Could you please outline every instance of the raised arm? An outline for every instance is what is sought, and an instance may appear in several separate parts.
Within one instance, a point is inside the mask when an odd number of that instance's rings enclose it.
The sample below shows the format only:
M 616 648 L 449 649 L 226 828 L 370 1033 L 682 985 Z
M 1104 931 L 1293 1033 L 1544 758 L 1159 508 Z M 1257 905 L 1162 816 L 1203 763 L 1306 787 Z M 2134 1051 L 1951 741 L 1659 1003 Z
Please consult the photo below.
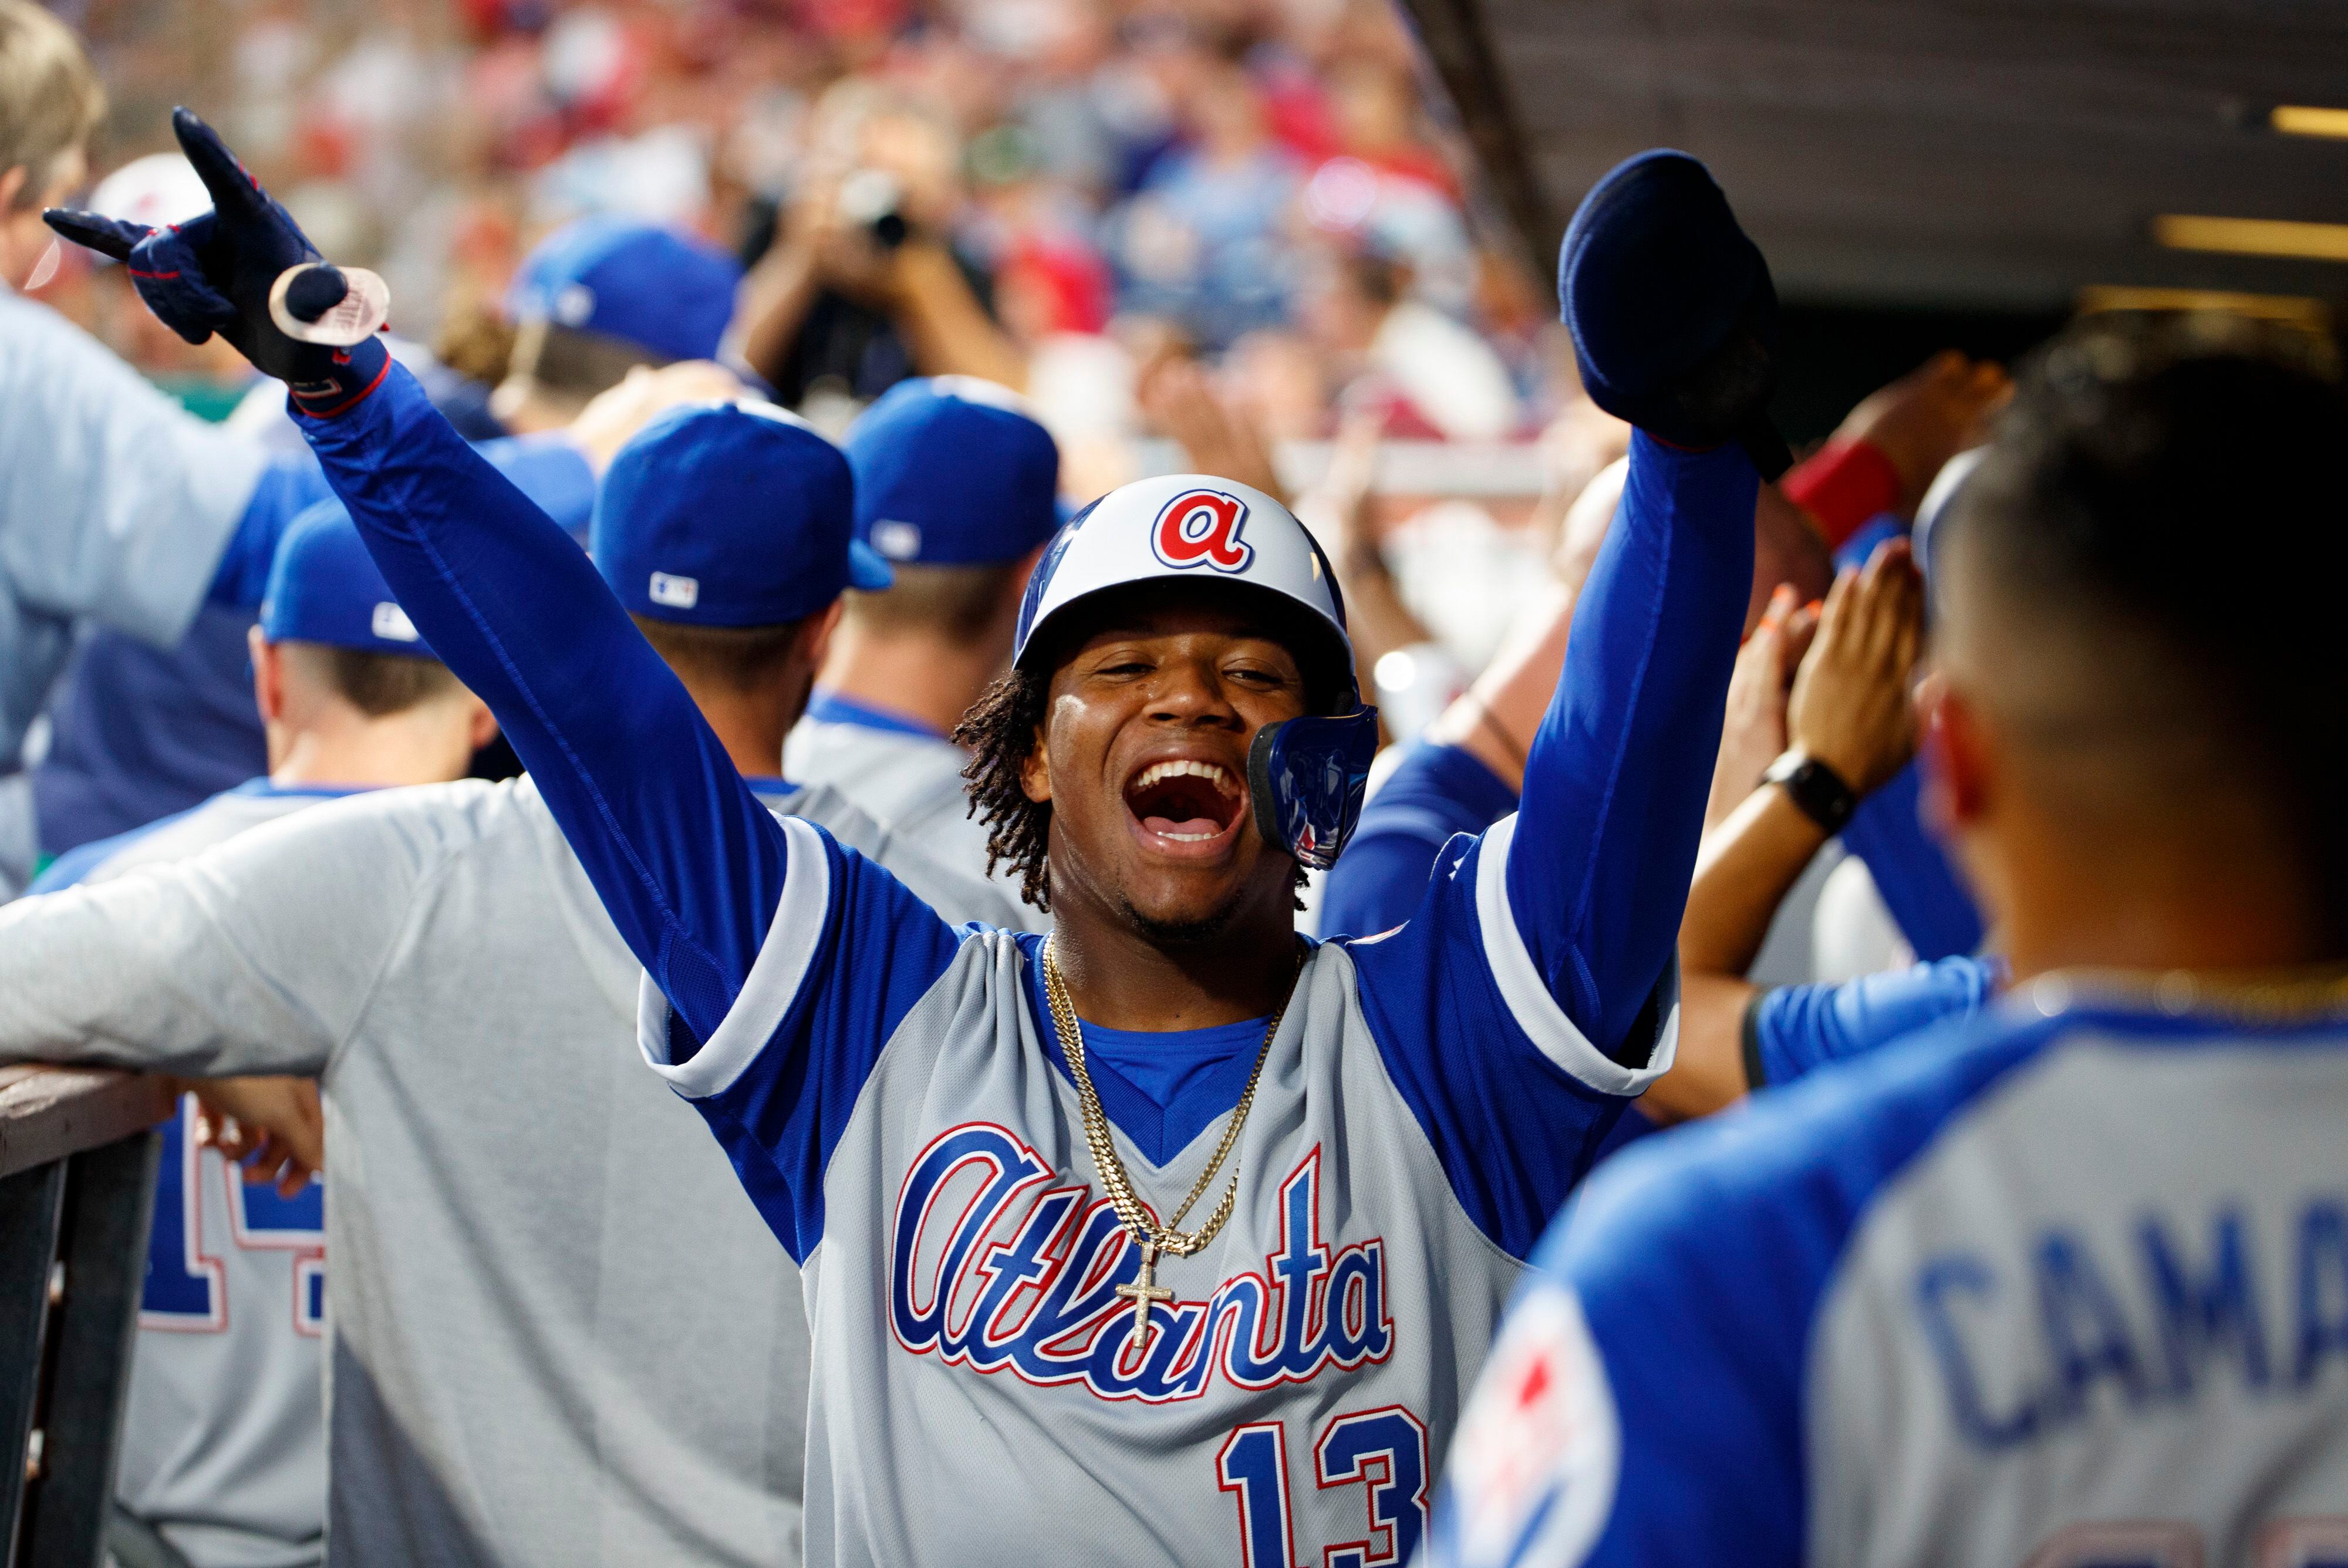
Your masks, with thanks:
M 345 283 L 202 122 L 180 109 L 174 130 L 215 201 L 211 212 L 161 232 L 80 213 L 50 213 L 60 233 L 125 260 L 149 306 L 191 342 L 221 335 L 265 373 L 288 382 L 291 407 L 401 603 L 441 659 L 488 702 L 535 779 L 617 925 L 696 1041 L 715 1031 L 747 980 L 784 885 L 784 832 L 744 783 L 681 684 L 643 640 L 592 566 L 561 530 L 462 440 L 374 335 L 338 348 L 293 335 L 345 303 Z
M 1622 1051 L 1671 959 L 1701 831 L 1729 679 L 1750 586 L 1757 472 L 1743 450 L 1732 445 L 1700 453 L 1673 449 L 1643 431 L 1634 437 L 1622 506 L 1576 608 L 1561 680 L 1528 753 L 1521 810 L 1508 832 L 1507 902 L 1531 963 L 1569 1018 L 1609 1056 Z
M 395 593 L 437 655 L 490 705 L 624 938 L 696 1040 L 714 1033 L 748 975 L 781 894 L 788 859 L 782 830 L 741 779 L 685 687 L 641 636 L 587 558 L 565 532 L 466 444 L 396 366 L 371 394 L 333 418 L 304 420 L 304 429 Z

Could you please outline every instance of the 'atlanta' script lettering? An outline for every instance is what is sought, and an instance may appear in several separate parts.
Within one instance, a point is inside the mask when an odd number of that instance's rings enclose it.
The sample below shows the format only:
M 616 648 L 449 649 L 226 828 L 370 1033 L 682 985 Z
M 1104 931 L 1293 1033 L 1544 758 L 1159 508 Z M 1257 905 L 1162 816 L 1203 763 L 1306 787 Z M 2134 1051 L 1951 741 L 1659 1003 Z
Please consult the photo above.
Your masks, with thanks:
M 894 1337 L 906 1351 L 1038 1385 L 1081 1384 L 1100 1398 L 1160 1402 L 1198 1398 L 1216 1375 L 1251 1390 L 1387 1359 L 1394 1337 L 1385 1309 L 1384 1242 L 1375 1237 L 1333 1251 L 1318 1235 L 1319 1148 L 1314 1148 L 1280 1186 L 1280 1244 L 1262 1268 L 1226 1278 L 1203 1300 L 1177 1300 L 1155 1312 L 1153 1333 L 1138 1344 L 1134 1310 L 1116 1288 L 1136 1279 L 1140 1255 L 1106 1198 L 1095 1199 L 1088 1185 L 1055 1184 L 1056 1171 L 1014 1134 L 991 1123 L 968 1123 L 940 1135 L 914 1161 L 895 1205 L 890 1309 Z

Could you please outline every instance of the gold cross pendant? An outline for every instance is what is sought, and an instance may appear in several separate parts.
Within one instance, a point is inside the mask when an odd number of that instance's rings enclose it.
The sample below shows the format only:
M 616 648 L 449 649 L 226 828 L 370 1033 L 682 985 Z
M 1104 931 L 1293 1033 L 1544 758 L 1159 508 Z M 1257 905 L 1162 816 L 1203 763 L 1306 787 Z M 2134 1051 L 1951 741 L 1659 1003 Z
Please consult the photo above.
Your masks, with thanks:
M 1144 1239 L 1141 1243 L 1141 1259 L 1138 1278 L 1134 1283 L 1116 1287 L 1115 1295 L 1132 1300 L 1137 1307 L 1136 1340 L 1145 1347 L 1150 1336 L 1153 1304 L 1173 1302 L 1176 1293 L 1154 1284 L 1154 1268 L 1159 1243 L 1154 1239 Z

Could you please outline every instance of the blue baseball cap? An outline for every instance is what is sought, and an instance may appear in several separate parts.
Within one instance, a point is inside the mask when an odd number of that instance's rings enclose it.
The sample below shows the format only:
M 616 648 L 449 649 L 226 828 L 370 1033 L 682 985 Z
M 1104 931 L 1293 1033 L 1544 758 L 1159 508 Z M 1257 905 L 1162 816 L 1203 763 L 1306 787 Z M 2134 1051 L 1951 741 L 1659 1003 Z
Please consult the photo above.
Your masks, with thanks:
M 822 610 L 849 587 L 880 590 L 892 580 L 888 564 L 855 537 L 854 480 L 842 451 L 805 422 L 775 406 L 748 400 L 680 406 L 657 416 L 620 449 L 601 486 L 591 528 L 590 553 L 606 581 L 629 612 L 679 624 L 739 627 L 782 624 Z
M 286 526 L 274 554 L 259 619 L 263 636 L 272 643 L 296 641 L 375 653 L 428 659 L 436 657 L 400 605 L 369 554 L 354 522 L 340 500 L 329 498 L 307 507 Z
M 508 291 L 508 312 L 518 321 L 537 319 L 618 338 L 671 360 L 714 358 L 733 312 L 741 270 L 736 260 L 696 238 L 639 221 L 600 216 L 577 220 L 549 235 L 527 256 Z
M 1014 393 L 994 383 L 970 377 L 942 377 L 900 382 L 865 411 L 846 434 L 845 449 L 856 480 L 856 533 L 886 561 L 925 564 L 992 564 L 1015 562 L 1051 538 L 1062 519 L 1057 505 L 1058 452 L 1052 438 Z

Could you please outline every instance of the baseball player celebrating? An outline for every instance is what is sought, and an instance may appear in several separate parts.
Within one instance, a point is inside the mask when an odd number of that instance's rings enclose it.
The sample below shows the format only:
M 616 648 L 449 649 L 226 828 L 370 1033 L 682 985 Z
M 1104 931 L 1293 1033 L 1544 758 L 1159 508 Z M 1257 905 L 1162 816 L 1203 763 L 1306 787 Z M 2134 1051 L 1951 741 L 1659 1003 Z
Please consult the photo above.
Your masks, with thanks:
M 1753 1111 L 1634 1152 L 1590 1186 L 1516 1305 L 1455 1446 L 1433 1560 L 1448 1564 L 1933 1563 L 2311 1568 L 2348 1557 L 2348 879 L 2337 797 L 2344 758 L 2333 585 L 2320 574 L 2275 570 L 2336 518 L 2348 410 L 2338 384 L 2248 335 L 2194 321 L 2084 327 L 2048 349 L 1934 542 L 1939 672 L 1927 707 L 1932 797 L 2010 954 L 2014 989 L 1987 1012 L 1765 1098 Z M 2262 520 L 2255 551 L 2210 531 L 2232 516 Z
M 1008 665 L 1024 588 L 1042 547 L 1057 529 L 1057 450 L 1051 436 L 1005 388 L 968 377 L 902 381 L 874 403 L 849 430 L 844 445 L 855 475 L 859 535 L 892 565 L 896 579 L 885 591 L 851 594 L 820 686 L 786 748 L 785 771 L 803 782 L 829 784 L 946 865 L 977 874 L 989 871 L 988 830 L 974 816 L 963 775 L 971 755 L 950 738 L 962 717 Z
M 314 1185 L 286 1193 L 239 1181 L 216 1151 L 196 1146 L 192 1099 L 167 1124 L 123 1435 L 117 1531 L 154 1531 L 191 1563 L 284 1568 L 323 1561 L 327 1483 L 321 1346 L 324 1310 L 322 1192 Z M 254 683 L 268 737 L 272 772 L 177 817 L 77 851 L 45 872 L 35 892 L 112 882 L 133 872 L 169 864 L 307 807 L 371 788 L 455 780 L 492 728 L 489 711 L 432 657 L 394 601 L 339 502 L 324 501 L 295 519 L 277 548 L 261 623 L 252 633 Z M 53 971 L 86 991 L 103 985 L 104 969 L 66 965 Z M 26 915 L 55 904 L 37 898 L 17 907 Z
M 1736 444 L 1766 395 L 1774 302 L 1765 267 L 1700 165 L 1675 153 L 1634 160 L 1595 191 L 1568 240 L 1564 292 L 1590 387 L 1641 423 L 1621 519 L 1586 586 L 1562 683 L 1527 760 L 1523 813 L 1462 844 L 1406 925 L 1381 941 L 1313 946 L 1293 931 L 1297 881 L 1342 849 L 1374 740 L 1326 563 L 1287 510 L 1251 489 L 1189 476 L 1142 481 L 1105 497 L 1057 535 L 1028 586 L 1012 672 L 974 715 L 977 798 L 1030 895 L 1056 917 L 1050 937 L 953 925 L 811 821 L 771 815 L 599 579 L 555 529 L 479 462 L 368 339 L 335 352 L 289 335 L 269 308 L 279 277 L 333 279 L 295 228 L 191 115 L 181 139 L 216 194 L 212 218 L 151 236 L 59 214 L 66 232 L 139 255 L 165 318 L 221 331 L 290 387 L 308 436 L 417 622 L 498 711 L 619 929 L 650 973 L 641 1037 L 653 1067 L 700 1110 L 806 1278 L 814 1359 L 808 1427 L 807 1553 L 814 1563 L 1345 1561 L 1407 1559 L 1425 1535 L 1426 1486 L 1524 1254 L 1623 1104 L 1671 1060 L 1672 954 L 1750 574 L 1756 465 Z
M 179 1071 L 318 1074 L 325 1107 L 334 1359 L 329 1534 L 338 1564 L 765 1564 L 797 1559 L 808 1346 L 797 1273 L 695 1117 L 638 1065 L 632 1046 L 639 969 L 565 846 L 531 780 L 394 791 L 315 811 L 184 864 L 0 914 L 0 1052 Z M 606 476 L 593 529 L 593 570 L 662 654 L 759 799 L 819 822 L 956 919 L 1006 920 L 1009 903 L 988 883 L 940 872 L 833 794 L 764 777 L 812 681 L 843 585 L 885 583 L 887 568 L 852 542 L 849 469 L 839 449 L 798 421 L 764 405 L 693 403 L 660 414 L 622 449 Z M 171 1278 L 201 1266 L 170 1251 Z

